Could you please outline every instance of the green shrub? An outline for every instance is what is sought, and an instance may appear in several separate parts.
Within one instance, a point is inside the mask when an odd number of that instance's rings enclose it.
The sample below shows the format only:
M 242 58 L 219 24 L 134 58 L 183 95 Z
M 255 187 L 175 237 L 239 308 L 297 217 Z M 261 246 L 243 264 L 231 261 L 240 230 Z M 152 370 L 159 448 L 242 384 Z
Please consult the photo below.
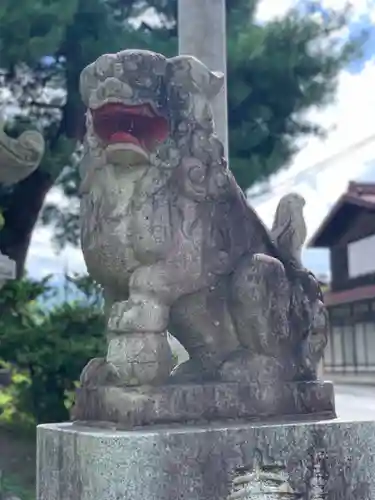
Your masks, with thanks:
M 6 285 L 2 291 L 0 299 L 0 358 L 10 365 L 13 371 L 13 384 L 1 393 L 0 403 L 3 419 L 26 424 L 61 421 L 69 418 L 69 407 L 81 370 L 88 361 L 104 351 L 104 317 L 102 312 L 100 291 L 89 277 L 77 277 L 71 278 L 67 277 L 67 286 L 73 285 L 82 297 L 69 300 L 49 308 L 41 305 L 42 301 L 46 302 L 55 292 L 49 284 L 50 277 L 38 282 L 28 279 L 12 282 Z
M 18 477 L 12 476 L 5 476 L 1 478 L 0 495 L 2 499 L 1 494 L 8 495 L 14 495 L 24 500 L 35 500 L 35 492 L 32 490 L 21 485 L 21 482 Z

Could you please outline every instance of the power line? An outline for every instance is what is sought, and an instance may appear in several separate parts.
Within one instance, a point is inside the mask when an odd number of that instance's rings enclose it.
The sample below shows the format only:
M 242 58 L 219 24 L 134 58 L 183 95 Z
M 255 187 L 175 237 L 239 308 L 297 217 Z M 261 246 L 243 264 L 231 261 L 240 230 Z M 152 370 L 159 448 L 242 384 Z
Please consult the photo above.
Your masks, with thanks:
M 250 191 L 248 195 L 252 202 L 260 203 L 261 199 L 268 198 L 271 194 L 275 194 L 280 191 L 284 191 L 289 185 L 290 189 L 298 183 L 304 182 L 314 173 L 315 176 L 324 171 L 331 165 L 331 163 L 350 155 L 375 141 L 375 134 L 373 134 L 349 146 L 338 152 L 303 169 L 297 173 L 272 186 L 270 185 L 266 187 L 263 191 L 258 194 Z M 310 181 L 310 185 L 314 183 Z

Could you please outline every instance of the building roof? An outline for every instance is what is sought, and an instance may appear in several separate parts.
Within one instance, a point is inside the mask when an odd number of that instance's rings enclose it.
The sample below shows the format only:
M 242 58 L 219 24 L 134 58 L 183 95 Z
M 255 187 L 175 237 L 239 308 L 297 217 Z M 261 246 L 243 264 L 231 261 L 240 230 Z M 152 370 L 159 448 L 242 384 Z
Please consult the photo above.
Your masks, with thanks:
M 366 183 L 350 182 L 348 188 L 347 192 L 340 197 L 326 217 L 322 221 L 321 225 L 309 241 L 307 246 L 311 248 L 315 247 L 326 248 L 332 246 L 332 243 L 337 239 L 339 234 L 352 224 L 354 218 L 360 213 L 364 211 L 375 211 L 375 183 Z
M 364 285 L 366 286 L 357 287 L 352 289 L 339 291 L 328 291 L 324 292 L 324 302 L 327 307 L 334 306 L 352 303 L 358 301 L 375 298 L 375 285 Z

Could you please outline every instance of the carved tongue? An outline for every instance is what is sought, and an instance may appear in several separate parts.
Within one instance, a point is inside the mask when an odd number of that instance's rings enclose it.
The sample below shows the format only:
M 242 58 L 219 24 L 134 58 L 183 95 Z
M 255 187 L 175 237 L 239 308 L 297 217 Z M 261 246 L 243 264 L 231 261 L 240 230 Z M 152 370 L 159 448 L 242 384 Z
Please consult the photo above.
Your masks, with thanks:
M 109 142 L 110 144 L 119 143 L 130 143 L 138 145 L 140 145 L 139 141 L 135 137 L 130 134 L 125 132 L 119 131 L 120 132 L 115 132 L 110 138 Z
M 109 144 L 106 149 L 107 160 L 114 165 L 127 166 L 146 165 L 149 160 L 149 155 L 142 146 L 138 140 L 129 134 L 125 133 L 117 133 L 112 136 Z

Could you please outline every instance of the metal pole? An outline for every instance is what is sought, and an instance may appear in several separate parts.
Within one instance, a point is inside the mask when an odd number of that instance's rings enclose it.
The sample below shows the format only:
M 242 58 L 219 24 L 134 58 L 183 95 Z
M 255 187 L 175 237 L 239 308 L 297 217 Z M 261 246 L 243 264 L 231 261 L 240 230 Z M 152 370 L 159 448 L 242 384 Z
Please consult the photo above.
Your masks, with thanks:
M 199 59 L 213 71 L 220 71 L 224 73 L 226 79 L 227 73 L 226 56 L 226 17 L 225 0 L 178 0 L 178 24 L 179 54 L 192 55 Z M 226 82 L 222 90 L 215 98 L 213 102 L 213 110 L 216 129 L 218 136 L 224 145 L 226 157 L 228 158 L 228 129 L 227 106 L 227 87 Z

